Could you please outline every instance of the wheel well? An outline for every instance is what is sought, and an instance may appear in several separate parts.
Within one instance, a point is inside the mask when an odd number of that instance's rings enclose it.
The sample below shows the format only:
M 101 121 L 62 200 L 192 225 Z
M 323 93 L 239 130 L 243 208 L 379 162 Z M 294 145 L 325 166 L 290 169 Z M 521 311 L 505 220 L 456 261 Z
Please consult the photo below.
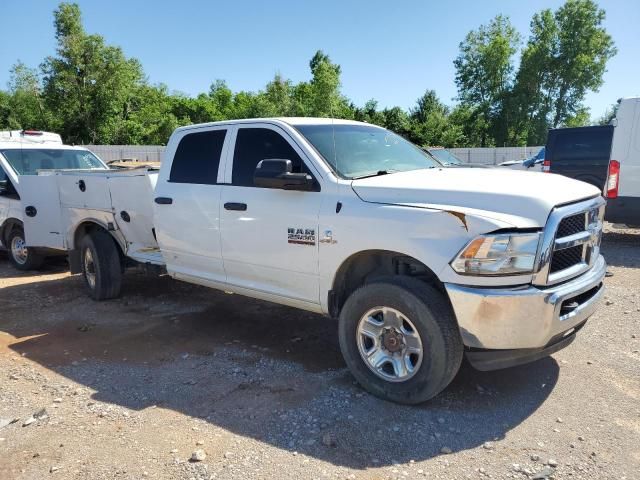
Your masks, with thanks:
M 7 247 L 7 240 L 9 235 L 15 226 L 22 226 L 22 222 L 20 220 L 13 218 L 9 218 L 4 222 L 0 228 L 0 241 L 5 248 Z
M 120 244 L 114 236 L 105 228 L 101 225 L 95 222 L 91 221 L 87 221 L 78 225 L 74 233 L 73 244 L 73 249 L 77 250 L 81 239 L 85 236 L 95 231 L 103 231 L 109 234 L 112 238 L 117 247 L 120 254 L 121 258 L 124 258 L 124 253 Z
M 354 254 L 342 263 L 337 272 L 329 296 L 328 302 L 330 315 L 334 317 L 338 316 L 341 309 L 348 297 L 360 286 L 377 278 L 396 275 L 401 275 L 413 277 L 430 284 L 440 291 L 444 291 L 444 287 L 433 271 L 421 262 L 413 257 L 396 252 L 383 250 L 369 250 Z

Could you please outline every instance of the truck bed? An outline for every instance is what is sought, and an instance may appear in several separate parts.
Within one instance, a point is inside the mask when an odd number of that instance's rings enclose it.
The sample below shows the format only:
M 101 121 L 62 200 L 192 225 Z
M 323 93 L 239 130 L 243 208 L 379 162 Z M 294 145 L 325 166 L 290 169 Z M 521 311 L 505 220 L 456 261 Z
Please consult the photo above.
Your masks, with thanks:
M 20 194 L 25 206 L 25 233 L 27 244 L 32 247 L 43 247 L 69 251 L 74 248 L 74 234 L 79 225 L 85 222 L 96 223 L 111 232 L 119 243 L 125 255 L 139 262 L 163 266 L 163 260 L 156 241 L 153 225 L 153 192 L 157 178 L 157 170 L 142 168 L 118 170 L 60 170 L 42 171 L 36 176 L 27 176 L 20 180 Z

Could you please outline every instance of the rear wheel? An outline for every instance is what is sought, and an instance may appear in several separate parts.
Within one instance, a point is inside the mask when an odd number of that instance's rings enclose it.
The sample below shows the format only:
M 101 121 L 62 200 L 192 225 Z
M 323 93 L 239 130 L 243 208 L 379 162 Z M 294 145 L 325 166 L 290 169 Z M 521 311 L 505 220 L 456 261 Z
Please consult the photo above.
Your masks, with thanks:
M 95 300 L 105 300 L 115 298 L 120 295 L 122 279 L 122 264 L 118 248 L 110 234 L 102 230 L 95 230 L 82 238 L 80 245 L 82 272 L 89 295 Z
M 407 277 L 391 277 L 362 286 L 354 292 L 347 300 L 340 314 L 339 325 L 340 346 L 347 365 L 360 384 L 374 395 L 399 403 L 414 404 L 426 401 L 438 394 L 449 384 L 456 374 L 462 361 L 463 345 L 451 307 L 442 294 L 430 286 L 418 280 Z
M 9 234 L 7 240 L 7 244 L 10 262 L 17 269 L 25 271 L 39 269 L 44 263 L 45 257 L 36 252 L 35 249 L 26 246 L 24 231 L 21 227 L 14 227 Z

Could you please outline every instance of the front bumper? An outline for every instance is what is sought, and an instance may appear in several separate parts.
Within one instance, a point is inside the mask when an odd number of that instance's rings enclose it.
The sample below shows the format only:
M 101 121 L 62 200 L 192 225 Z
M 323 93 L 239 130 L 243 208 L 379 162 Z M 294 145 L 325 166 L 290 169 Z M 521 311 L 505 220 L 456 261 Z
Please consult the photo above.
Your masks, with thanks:
M 603 281 L 607 266 L 603 257 L 599 256 L 592 268 L 583 274 L 565 283 L 546 288 L 540 288 L 531 285 L 513 288 L 491 288 L 471 287 L 453 284 L 444 284 L 457 318 L 463 341 L 467 347 L 479 349 L 541 349 L 557 342 L 559 338 L 570 335 L 572 330 L 584 323 L 587 318 L 593 314 L 604 292 Z

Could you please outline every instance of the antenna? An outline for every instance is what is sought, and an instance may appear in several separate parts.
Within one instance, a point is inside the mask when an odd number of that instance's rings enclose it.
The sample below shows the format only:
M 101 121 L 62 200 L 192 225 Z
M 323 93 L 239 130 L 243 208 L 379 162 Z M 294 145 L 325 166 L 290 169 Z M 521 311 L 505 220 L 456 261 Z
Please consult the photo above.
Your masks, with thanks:
M 333 152 L 334 156 L 334 166 L 336 177 L 336 196 L 338 200 L 337 205 L 339 204 L 340 192 L 340 185 L 339 180 L 340 178 L 338 164 L 338 158 L 336 145 L 335 130 L 335 126 L 333 110 L 333 100 L 334 99 L 330 98 L 330 113 L 332 129 Z M 340 210 L 336 207 L 336 213 Z

